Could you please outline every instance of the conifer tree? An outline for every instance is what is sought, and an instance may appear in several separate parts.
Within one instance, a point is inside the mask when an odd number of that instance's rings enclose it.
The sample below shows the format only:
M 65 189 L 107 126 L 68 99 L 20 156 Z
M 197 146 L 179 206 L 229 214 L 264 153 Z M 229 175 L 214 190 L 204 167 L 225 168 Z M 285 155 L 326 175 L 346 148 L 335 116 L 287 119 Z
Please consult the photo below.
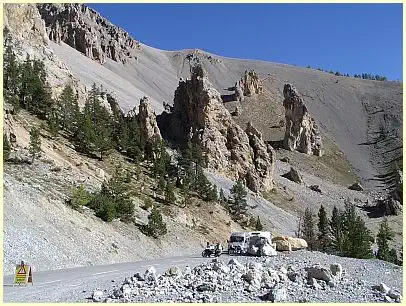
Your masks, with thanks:
M 332 240 L 331 245 L 333 250 L 339 255 L 341 255 L 343 251 L 343 234 L 344 236 L 343 229 L 343 222 L 342 217 L 340 211 L 336 208 L 338 207 L 334 206 L 332 213 L 331 219 L 329 223 L 330 228 L 330 232 L 332 236 Z
M 392 231 L 389 226 L 387 219 L 385 218 L 383 222 L 380 225 L 379 231 L 377 235 L 377 241 L 378 249 L 377 258 L 383 260 L 387 261 L 391 261 L 391 257 L 389 245 L 389 241 L 392 240 L 394 235 Z
M 168 182 L 166 185 L 165 190 L 165 203 L 169 205 L 175 203 L 176 199 L 174 191 L 174 184 L 172 182 Z
M 247 209 L 247 202 L 246 200 L 247 192 L 241 180 L 238 180 L 236 184 L 234 184 L 231 190 L 231 194 L 233 199 L 233 203 L 231 206 L 232 210 L 237 214 L 245 213 Z
M 318 213 L 318 247 L 320 250 L 325 252 L 327 249 L 329 244 L 328 237 L 329 232 L 327 215 L 323 205 L 321 205 L 321 206 Z
M 310 250 L 314 250 L 316 245 L 314 217 L 312 212 L 310 208 L 306 207 L 303 217 L 303 220 L 302 237 L 307 243 Z
M 10 142 L 9 142 L 7 137 L 6 134 L 3 133 L 3 161 L 7 161 L 9 157 L 11 149 L 11 147 Z
M 345 210 L 343 213 L 343 224 L 344 232 L 343 251 L 343 255 L 348 257 L 359 258 L 370 258 L 372 255 L 371 246 L 371 242 L 373 238 L 370 233 L 361 217 L 356 215 L 355 209 L 355 205 L 348 200 L 345 203 Z
M 19 80 L 18 80 L 20 72 L 20 68 L 15 55 L 11 48 L 11 46 L 7 46 L 4 53 L 3 62 L 3 71 L 4 75 L 3 82 L 3 86 L 8 95 L 6 97 L 12 96 L 18 93 L 18 88 Z
M 41 144 L 40 133 L 38 129 L 34 127 L 32 127 L 30 131 L 29 151 L 31 155 L 32 161 L 31 160 L 32 164 L 36 158 L 40 156 L 41 150 Z
M 166 225 L 163 220 L 162 216 L 159 210 L 155 207 L 154 206 L 151 212 L 151 213 L 148 217 L 149 220 L 147 225 L 141 228 L 141 229 L 146 235 L 151 236 L 154 238 L 157 238 L 167 233 Z

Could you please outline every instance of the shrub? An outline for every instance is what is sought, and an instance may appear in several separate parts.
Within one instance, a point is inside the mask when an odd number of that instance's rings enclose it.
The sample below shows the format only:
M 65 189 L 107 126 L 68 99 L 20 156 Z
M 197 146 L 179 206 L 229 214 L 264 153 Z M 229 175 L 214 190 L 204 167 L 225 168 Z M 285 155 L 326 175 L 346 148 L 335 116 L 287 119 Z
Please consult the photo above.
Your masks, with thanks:
M 80 207 L 84 206 L 88 206 L 92 199 L 92 195 L 85 189 L 83 185 L 80 185 L 80 186 L 74 189 L 73 189 L 71 198 L 68 202 L 72 208 L 76 209 L 76 210 L 80 209 Z
M 108 196 L 100 193 L 96 195 L 92 201 L 92 207 L 94 207 L 96 216 L 107 222 L 111 222 L 113 219 L 117 217 L 117 215 L 116 204 L 114 200 Z

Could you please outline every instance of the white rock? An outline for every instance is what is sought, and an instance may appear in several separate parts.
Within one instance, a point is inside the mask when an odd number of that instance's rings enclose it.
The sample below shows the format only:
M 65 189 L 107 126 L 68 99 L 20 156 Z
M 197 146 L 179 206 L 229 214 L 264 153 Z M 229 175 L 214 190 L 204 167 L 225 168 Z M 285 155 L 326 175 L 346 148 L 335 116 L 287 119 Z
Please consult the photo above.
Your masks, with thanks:
M 287 269 L 285 267 L 281 267 L 280 270 L 281 273 L 286 274 L 288 273 Z
M 287 295 L 286 288 L 284 287 L 282 288 L 278 288 L 272 289 L 263 297 L 265 301 L 266 300 L 273 302 L 279 302 L 284 301 L 287 299 Z
M 379 288 L 381 292 L 387 294 L 390 290 L 390 289 L 386 284 L 382 283 L 380 283 Z
M 92 295 L 92 297 L 93 301 L 100 302 L 104 300 L 104 292 L 99 290 L 95 290 Z

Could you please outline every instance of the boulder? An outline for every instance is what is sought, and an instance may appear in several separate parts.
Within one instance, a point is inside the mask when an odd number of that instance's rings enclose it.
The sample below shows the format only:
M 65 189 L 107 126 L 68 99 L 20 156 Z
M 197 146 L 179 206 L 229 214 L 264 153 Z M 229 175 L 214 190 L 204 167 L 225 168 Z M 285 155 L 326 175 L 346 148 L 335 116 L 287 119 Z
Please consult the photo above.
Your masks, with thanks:
M 290 180 L 299 184 L 303 183 L 303 179 L 301 174 L 296 170 L 292 167 L 291 167 L 289 172 L 286 173 L 282 175 L 284 177 Z
M 216 284 L 207 282 L 203 282 L 205 283 L 199 284 L 200 285 L 196 286 L 196 290 L 199 292 L 210 291 L 212 292 L 216 290 Z
M 105 297 L 104 292 L 100 290 L 95 290 L 92 295 L 92 297 L 93 301 L 97 302 L 101 302 L 104 301 Z
M 336 280 L 341 280 L 343 271 L 341 264 L 337 263 L 330 265 L 330 270 L 332 274 Z
M 331 271 L 321 266 L 317 265 L 314 266 L 309 268 L 308 267 L 307 274 L 308 279 L 314 278 L 315 279 L 323 280 L 328 283 L 329 281 L 333 280 L 333 277 Z
M 348 187 L 351 190 L 359 191 L 363 191 L 364 189 L 360 183 L 357 182 Z
M 271 245 L 267 244 L 262 247 L 262 252 L 261 252 L 263 256 L 277 256 L 277 252 L 276 251 Z
M 281 287 L 283 288 L 276 288 L 272 289 L 267 293 L 260 298 L 265 301 L 278 302 L 286 301 L 287 297 L 287 292 L 285 287 Z
M 308 247 L 308 245 L 306 241 L 304 239 L 295 237 L 288 237 L 287 239 L 291 246 L 291 249 L 294 250 L 304 249 Z
M 291 243 L 289 242 L 287 237 L 274 237 L 271 242 L 276 244 L 276 250 L 279 251 L 292 251 Z
M 322 194 L 322 192 L 319 186 L 320 185 L 313 185 L 309 186 L 310 189 L 321 194 Z
M 286 128 L 283 143 L 285 149 L 292 151 L 296 150 L 303 153 L 310 155 L 322 156 L 323 150 L 322 142 L 318 126 L 312 117 L 311 118 L 307 108 L 302 99 L 299 95 L 295 87 L 289 84 L 285 84 L 283 90 L 284 98 L 283 105 L 285 109 Z
M 384 293 L 385 294 L 386 294 L 391 290 L 390 287 L 389 287 L 384 283 L 380 283 L 379 288 L 380 292 Z

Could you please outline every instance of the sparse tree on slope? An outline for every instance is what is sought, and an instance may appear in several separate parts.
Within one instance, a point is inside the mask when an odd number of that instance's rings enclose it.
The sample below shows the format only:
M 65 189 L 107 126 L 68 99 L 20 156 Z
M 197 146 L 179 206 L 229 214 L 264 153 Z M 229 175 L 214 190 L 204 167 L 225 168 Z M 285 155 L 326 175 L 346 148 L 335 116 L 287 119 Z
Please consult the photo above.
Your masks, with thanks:
M 41 142 L 39 130 L 37 128 L 33 127 L 32 129 L 31 127 L 30 134 L 29 151 L 31 155 L 32 160 L 32 164 L 36 158 L 40 156 L 41 150 Z
M 238 214 L 245 213 L 247 209 L 247 202 L 246 200 L 247 192 L 241 180 L 240 180 L 232 187 L 231 191 L 231 195 L 233 199 L 233 202 L 231 206 L 235 213 Z

